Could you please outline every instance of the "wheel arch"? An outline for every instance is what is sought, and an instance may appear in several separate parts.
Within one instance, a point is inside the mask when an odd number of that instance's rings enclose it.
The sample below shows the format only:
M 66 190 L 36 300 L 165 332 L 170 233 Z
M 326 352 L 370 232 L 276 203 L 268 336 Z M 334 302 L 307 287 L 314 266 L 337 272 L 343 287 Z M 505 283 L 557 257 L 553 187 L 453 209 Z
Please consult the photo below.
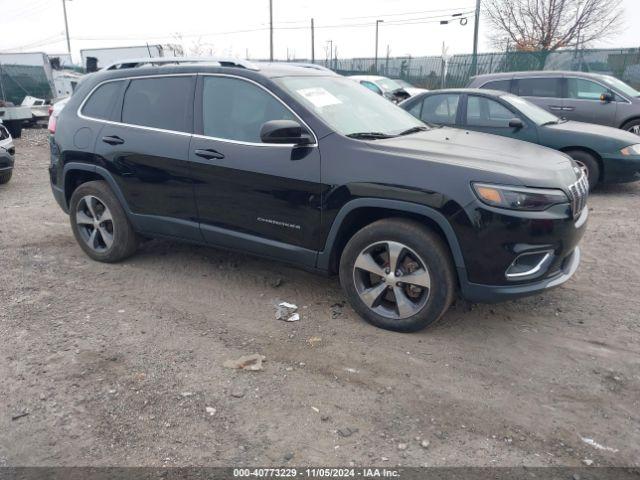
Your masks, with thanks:
M 402 201 L 372 198 L 352 200 L 340 209 L 333 223 L 323 249 L 318 255 L 317 268 L 332 273 L 336 273 L 340 256 L 347 242 L 358 230 L 375 221 L 386 218 L 407 218 L 423 222 L 442 238 L 448 247 L 457 270 L 464 270 L 464 262 L 461 249 L 454 230 L 445 216 L 433 208 L 423 205 Z
M 624 129 L 625 126 L 629 123 L 635 121 L 640 121 L 640 116 L 636 115 L 631 117 L 625 119 L 625 120 L 620 123 L 619 129 Z
M 76 189 L 84 183 L 91 181 L 106 181 L 109 186 L 119 200 L 128 216 L 130 211 L 123 195 L 112 175 L 104 168 L 94 165 L 75 162 L 71 162 L 66 164 L 63 170 L 63 177 L 64 197 L 66 204 L 66 208 L 68 211 L 71 197 Z
M 562 152 L 567 154 L 571 151 L 580 151 L 591 155 L 594 157 L 598 164 L 600 172 L 599 173 L 599 181 L 602 181 L 604 177 L 604 164 L 602 158 L 596 151 L 584 146 L 568 146 L 558 149 Z

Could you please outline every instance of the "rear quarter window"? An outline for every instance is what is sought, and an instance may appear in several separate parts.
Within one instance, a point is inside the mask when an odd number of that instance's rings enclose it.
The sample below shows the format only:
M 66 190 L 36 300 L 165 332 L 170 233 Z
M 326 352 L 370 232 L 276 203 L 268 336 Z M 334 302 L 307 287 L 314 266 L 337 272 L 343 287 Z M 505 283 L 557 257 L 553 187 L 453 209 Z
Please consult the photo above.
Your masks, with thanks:
M 107 120 L 111 118 L 114 106 L 123 84 L 123 81 L 115 81 L 102 84 L 90 94 L 89 98 L 86 100 L 81 112 L 85 116 L 92 118 Z

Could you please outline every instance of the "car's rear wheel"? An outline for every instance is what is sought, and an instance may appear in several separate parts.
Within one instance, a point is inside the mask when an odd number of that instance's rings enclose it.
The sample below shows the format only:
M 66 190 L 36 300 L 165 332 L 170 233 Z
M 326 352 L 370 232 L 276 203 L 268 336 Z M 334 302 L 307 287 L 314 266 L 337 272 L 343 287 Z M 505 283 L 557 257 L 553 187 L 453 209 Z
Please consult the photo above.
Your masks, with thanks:
M 92 181 L 80 185 L 73 193 L 70 203 L 70 219 L 73 232 L 77 241 L 86 254 L 94 260 L 111 263 L 122 260 L 133 254 L 137 247 L 137 237 L 120 203 L 105 181 Z
M 352 306 L 366 321 L 380 328 L 404 332 L 417 331 L 435 322 L 444 314 L 451 303 L 455 292 L 455 274 L 448 249 L 439 236 L 416 221 L 402 219 L 385 219 L 373 223 L 358 231 L 348 242 L 342 254 L 340 264 L 340 281 Z
M 565 152 L 574 159 L 579 166 L 586 172 L 589 183 L 589 189 L 593 190 L 599 182 L 600 174 L 600 167 L 596 158 L 591 154 L 587 152 L 579 150 L 574 150 Z
M 0 184 L 5 184 L 9 182 L 12 177 L 12 170 L 0 174 Z
M 635 119 L 626 123 L 622 128 L 623 129 L 640 136 L 640 119 Z

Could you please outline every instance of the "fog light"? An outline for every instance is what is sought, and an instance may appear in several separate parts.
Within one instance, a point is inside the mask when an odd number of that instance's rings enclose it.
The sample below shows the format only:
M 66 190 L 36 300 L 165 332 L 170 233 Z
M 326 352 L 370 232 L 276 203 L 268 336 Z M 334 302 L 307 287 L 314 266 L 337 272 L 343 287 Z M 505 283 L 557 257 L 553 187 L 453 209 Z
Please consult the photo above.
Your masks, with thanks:
M 541 251 L 543 252 L 524 253 L 518 256 L 512 263 L 505 273 L 507 279 L 512 280 L 522 280 L 534 278 L 541 276 L 546 272 L 554 257 L 553 251 Z

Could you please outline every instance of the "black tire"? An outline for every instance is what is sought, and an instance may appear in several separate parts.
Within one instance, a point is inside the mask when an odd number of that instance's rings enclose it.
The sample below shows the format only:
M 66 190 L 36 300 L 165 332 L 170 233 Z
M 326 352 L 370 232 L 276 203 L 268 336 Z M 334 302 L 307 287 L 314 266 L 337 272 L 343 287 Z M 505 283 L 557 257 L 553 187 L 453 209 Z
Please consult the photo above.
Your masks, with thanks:
M 9 121 L 5 123 L 5 126 L 11 135 L 14 139 L 20 138 L 22 133 L 22 122 L 20 121 Z
M 132 255 L 136 250 L 138 243 L 138 238 L 120 203 L 105 181 L 92 181 L 80 185 L 73 193 L 70 203 L 70 218 L 72 231 L 79 245 L 88 256 L 97 261 L 108 263 L 118 262 Z M 91 227 L 81 226 L 77 220 L 82 214 L 83 206 L 79 204 L 83 201 L 86 206 L 86 199 L 91 197 L 97 199 L 98 203 L 109 210 L 111 219 L 106 222 L 103 227 L 110 230 L 111 236 L 111 243 L 108 247 L 104 241 L 99 250 L 90 246 L 86 238 Z M 95 240 L 91 243 L 96 244 Z
M 622 129 L 628 131 L 637 135 L 640 135 L 640 118 L 636 119 L 634 119 L 628 122 L 623 125 Z
M 0 184 L 5 184 L 9 182 L 12 177 L 12 170 L 10 170 L 10 171 L 2 173 L 0 173 Z
M 598 183 L 600 178 L 600 166 L 598 160 L 591 154 L 587 152 L 579 150 L 574 150 L 565 152 L 587 170 L 590 190 L 594 189 Z
M 418 222 L 404 219 L 392 218 L 377 221 L 361 229 L 349 240 L 341 256 L 339 271 L 341 284 L 351 305 L 357 313 L 374 326 L 385 329 L 403 332 L 412 332 L 420 330 L 440 319 L 453 301 L 456 288 L 456 278 L 453 264 L 448 248 L 438 235 Z M 403 318 L 390 318 L 375 311 L 376 303 L 371 307 L 365 303 L 358 292 L 358 277 L 363 271 L 355 269 L 356 260 L 372 247 L 388 243 L 403 244 L 406 259 L 407 252 L 417 254 L 420 262 L 424 264 L 430 278 L 430 287 L 422 292 L 426 295 L 423 306 L 418 301 L 415 313 Z M 387 291 L 379 302 L 386 302 Z M 387 290 L 396 290 L 388 283 Z M 393 282 L 403 279 L 395 276 Z M 367 272 L 364 278 L 372 278 Z M 376 286 L 383 285 L 384 280 Z M 395 312 L 401 313 L 398 307 Z M 382 278 L 374 275 L 373 278 Z

